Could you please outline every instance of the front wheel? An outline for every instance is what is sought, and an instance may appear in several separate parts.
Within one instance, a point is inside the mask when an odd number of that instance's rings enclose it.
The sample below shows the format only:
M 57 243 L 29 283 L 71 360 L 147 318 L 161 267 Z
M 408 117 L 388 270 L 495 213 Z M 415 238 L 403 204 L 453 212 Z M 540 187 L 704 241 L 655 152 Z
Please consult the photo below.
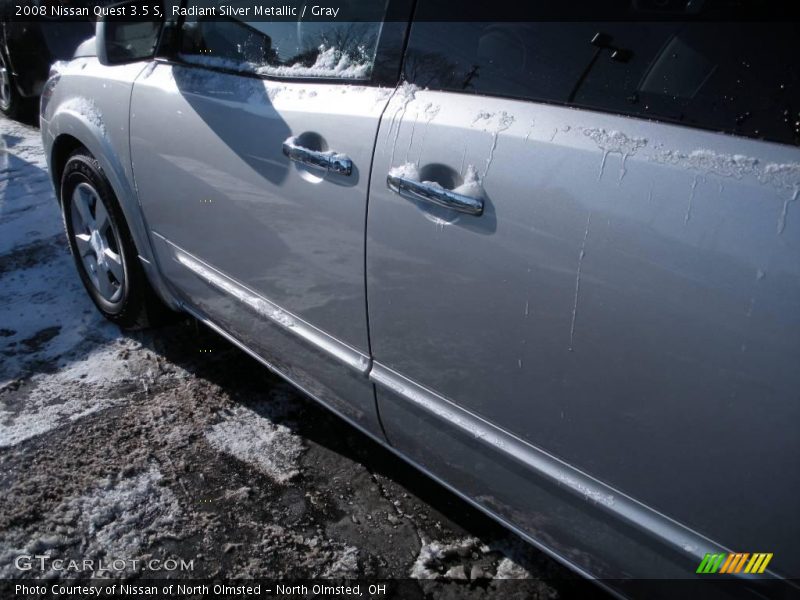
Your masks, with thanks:
M 106 318 L 124 328 L 130 329 L 145 327 L 163 319 L 169 312 L 153 291 L 140 264 L 130 232 L 113 191 L 97 161 L 86 150 L 77 150 L 68 159 L 64 169 L 61 184 L 62 212 L 68 241 L 82 282 L 97 307 Z

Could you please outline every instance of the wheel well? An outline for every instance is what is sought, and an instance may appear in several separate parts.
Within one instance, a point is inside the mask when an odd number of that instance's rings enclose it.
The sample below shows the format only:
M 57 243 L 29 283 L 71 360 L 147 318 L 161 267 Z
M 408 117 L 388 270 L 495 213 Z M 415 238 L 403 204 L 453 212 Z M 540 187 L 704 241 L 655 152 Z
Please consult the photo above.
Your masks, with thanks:
M 60 193 L 61 195 L 60 185 L 62 174 L 68 158 L 74 151 L 85 147 L 79 140 L 72 136 L 66 134 L 62 134 L 55 139 L 51 154 L 51 174 L 56 195 L 60 204 L 61 200 Z

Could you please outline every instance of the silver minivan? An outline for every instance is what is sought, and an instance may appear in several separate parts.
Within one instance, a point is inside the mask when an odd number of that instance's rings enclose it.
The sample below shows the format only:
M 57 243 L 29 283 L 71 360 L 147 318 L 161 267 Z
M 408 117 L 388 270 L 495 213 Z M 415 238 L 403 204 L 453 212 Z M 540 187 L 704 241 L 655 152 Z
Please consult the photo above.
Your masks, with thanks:
M 630 1 L 615 21 L 556 21 L 516 4 L 517 19 L 492 19 L 493 6 L 426 0 L 346 3 L 351 18 L 251 20 L 207 14 L 214 2 L 183 0 L 156 21 L 101 20 L 95 40 L 53 71 L 42 96 L 40 129 L 78 272 L 99 310 L 124 328 L 153 324 L 169 309 L 188 312 L 342 417 L 563 563 L 627 596 L 656 597 L 668 590 L 642 581 L 695 579 L 726 584 L 723 593 L 764 596 L 798 593 L 791 579 L 800 577 L 800 205 L 800 73 L 796 22 L 747 22 L 718 11 L 712 23 L 691 3 Z

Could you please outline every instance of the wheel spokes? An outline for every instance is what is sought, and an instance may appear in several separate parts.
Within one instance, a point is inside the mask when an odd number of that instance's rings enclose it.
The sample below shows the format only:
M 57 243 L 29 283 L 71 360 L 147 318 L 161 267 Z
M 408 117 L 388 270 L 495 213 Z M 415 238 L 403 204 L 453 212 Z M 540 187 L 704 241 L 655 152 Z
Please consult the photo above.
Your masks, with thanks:
M 81 186 L 78 186 L 73 193 L 72 201 L 74 206 L 76 207 L 79 215 L 83 222 L 84 229 L 92 230 L 96 228 L 95 219 L 91 213 L 90 203 L 92 199 L 91 195 L 86 192 Z M 102 203 L 96 202 L 97 206 Z
M 123 293 L 126 275 L 121 250 L 121 240 L 119 234 L 106 206 L 97 192 L 90 183 L 79 183 L 72 193 L 72 233 L 75 250 L 92 285 L 103 299 L 112 303 L 117 302 Z
M 96 260 L 94 255 L 90 253 L 84 257 L 83 261 L 86 268 L 86 272 L 94 286 L 99 290 L 100 288 L 99 280 L 98 275 L 98 264 Z
M 95 225 L 97 230 L 102 234 L 105 232 L 110 224 L 109 217 L 105 206 L 101 200 L 98 197 L 95 202 Z
M 90 235 L 83 233 L 81 233 L 74 236 L 79 256 L 82 258 L 93 252 L 90 242 Z
M 105 299 L 109 300 L 113 297 L 115 290 L 109 276 L 109 268 L 107 264 L 103 262 L 98 263 L 98 270 L 97 277 L 99 286 L 99 290 Z
M 122 257 L 107 247 L 104 252 L 105 259 L 105 263 L 113 276 L 121 285 L 124 280 L 124 270 L 122 262 Z

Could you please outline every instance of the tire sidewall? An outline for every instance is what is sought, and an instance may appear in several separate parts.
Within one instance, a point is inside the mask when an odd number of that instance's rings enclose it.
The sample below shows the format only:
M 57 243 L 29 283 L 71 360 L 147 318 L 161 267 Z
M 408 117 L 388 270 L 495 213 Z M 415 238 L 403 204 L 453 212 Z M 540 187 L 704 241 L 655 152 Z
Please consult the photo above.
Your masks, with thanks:
M 20 109 L 21 99 L 15 84 L 13 76 L 10 69 L 10 63 L 4 52 L 0 49 L 0 59 L 7 70 L 9 85 L 9 100 L 8 105 L 4 107 L 0 103 L 0 112 L 11 118 L 16 118 Z
M 61 186 L 62 212 L 69 246 L 82 282 L 96 306 L 106 317 L 113 321 L 121 319 L 123 315 L 131 310 L 132 290 L 135 285 L 132 279 L 134 269 L 129 261 L 136 255 L 131 246 L 129 234 L 115 196 L 105 177 L 99 169 L 94 160 L 85 154 L 74 154 L 68 159 L 63 172 Z M 81 182 L 91 186 L 105 207 L 112 225 L 118 234 L 120 250 L 124 273 L 121 298 L 113 303 L 105 299 L 94 286 L 80 257 L 74 237 L 74 229 L 72 221 L 72 195 L 75 189 Z

